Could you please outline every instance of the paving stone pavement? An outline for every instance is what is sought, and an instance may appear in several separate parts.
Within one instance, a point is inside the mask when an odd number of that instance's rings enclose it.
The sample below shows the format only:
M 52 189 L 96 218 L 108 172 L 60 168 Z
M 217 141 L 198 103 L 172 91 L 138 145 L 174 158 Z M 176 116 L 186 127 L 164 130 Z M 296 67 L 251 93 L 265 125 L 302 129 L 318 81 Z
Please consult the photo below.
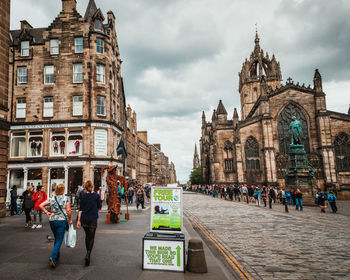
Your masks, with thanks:
M 321 213 L 317 207 L 305 207 L 303 212 L 295 211 L 293 206 L 289 213 L 284 213 L 283 205 L 274 205 L 272 210 L 267 208 L 250 204 L 228 201 L 196 193 L 184 193 L 184 210 L 185 214 L 196 219 L 203 227 L 229 251 L 254 279 L 350 279 L 350 218 L 347 211 L 350 206 L 349 202 L 339 203 L 339 210 L 341 214 Z

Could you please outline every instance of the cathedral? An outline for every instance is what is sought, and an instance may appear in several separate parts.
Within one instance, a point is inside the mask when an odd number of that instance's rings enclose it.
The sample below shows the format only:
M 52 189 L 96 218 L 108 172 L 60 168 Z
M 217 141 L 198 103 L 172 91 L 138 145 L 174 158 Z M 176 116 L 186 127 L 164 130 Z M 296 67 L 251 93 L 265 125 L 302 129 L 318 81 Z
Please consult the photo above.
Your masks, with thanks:
M 235 108 L 231 119 L 228 114 L 221 100 L 211 116 L 211 122 L 207 120 L 203 111 L 200 145 L 200 158 L 203 183 L 210 184 L 239 184 L 274 185 L 285 186 L 285 171 L 288 167 L 288 151 L 290 143 L 289 130 L 289 125 L 294 115 L 301 122 L 303 131 L 303 144 L 308 157 L 309 166 L 315 171 L 313 177 L 313 189 L 321 188 L 327 190 L 336 190 L 339 198 L 350 198 L 350 112 L 346 114 L 327 110 L 325 93 L 322 87 L 322 78 L 320 72 L 316 68 L 313 80 L 313 87 L 302 84 L 296 83 L 290 78 L 283 85 L 280 64 L 272 54 L 272 58 L 261 49 L 258 33 L 256 33 L 254 49 L 249 58 L 244 61 L 239 76 L 239 89 L 241 108 L 241 118 Z

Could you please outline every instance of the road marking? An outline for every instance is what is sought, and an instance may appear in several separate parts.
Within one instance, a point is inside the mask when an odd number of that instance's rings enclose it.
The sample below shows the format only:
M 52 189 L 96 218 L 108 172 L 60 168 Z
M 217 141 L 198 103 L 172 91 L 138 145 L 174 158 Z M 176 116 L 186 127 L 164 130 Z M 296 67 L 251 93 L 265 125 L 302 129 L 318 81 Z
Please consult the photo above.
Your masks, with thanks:
M 213 244 L 222 254 L 228 262 L 233 268 L 240 276 L 242 279 L 247 280 L 251 280 L 253 279 L 248 272 L 247 273 L 244 269 L 233 256 L 228 253 L 226 249 L 213 238 L 206 229 L 203 228 L 201 224 L 192 217 L 191 217 L 187 216 L 201 231 Z

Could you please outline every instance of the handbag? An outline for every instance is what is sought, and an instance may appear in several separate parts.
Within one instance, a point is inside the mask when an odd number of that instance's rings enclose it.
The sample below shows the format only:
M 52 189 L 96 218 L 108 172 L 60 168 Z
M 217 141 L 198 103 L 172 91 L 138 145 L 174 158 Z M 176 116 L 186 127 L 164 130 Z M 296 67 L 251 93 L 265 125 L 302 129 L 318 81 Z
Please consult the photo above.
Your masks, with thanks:
M 68 220 L 66 215 L 63 211 L 60 205 L 57 200 L 56 196 L 55 195 L 55 200 L 58 205 L 60 210 L 63 214 L 67 223 L 66 226 L 65 230 L 68 231 L 69 229 L 69 225 Z
M 68 231 L 66 231 L 64 236 L 65 244 L 67 247 L 74 248 L 76 244 L 76 230 L 74 228 L 73 224 L 71 224 Z

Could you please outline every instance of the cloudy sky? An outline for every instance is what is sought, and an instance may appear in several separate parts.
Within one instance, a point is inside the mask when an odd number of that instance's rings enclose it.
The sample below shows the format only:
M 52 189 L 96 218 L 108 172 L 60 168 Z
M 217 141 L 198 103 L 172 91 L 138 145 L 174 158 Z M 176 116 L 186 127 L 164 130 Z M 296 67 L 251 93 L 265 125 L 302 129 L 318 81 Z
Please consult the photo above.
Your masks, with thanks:
M 218 0 L 94 0 L 104 13 L 111 9 L 116 16 L 117 32 L 123 65 L 123 74 L 127 101 L 137 112 L 139 130 L 149 130 L 149 143 L 162 143 L 162 149 L 176 165 L 178 179 L 182 182 L 187 181 L 192 167 L 194 144 L 200 140 L 201 112 L 205 111 L 207 117 L 211 118 L 212 110 L 217 107 L 218 102 L 221 98 L 231 119 L 234 107 L 240 108 L 238 89 L 238 73 L 245 58 L 249 56 L 254 47 L 255 24 L 258 24 L 261 47 L 270 54 L 274 53 L 281 66 L 284 82 L 289 76 L 300 83 L 311 84 L 315 68 L 319 68 L 324 80 L 323 88 L 327 95 L 328 109 L 347 113 L 350 101 L 350 22 L 350 1 L 344 0 Z M 61 9 L 61 0 L 12 0 L 11 21 L 11 29 L 19 29 L 19 20 L 26 19 L 35 27 L 47 27 Z M 83 16 L 89 0 L 77 0 L 79 11 Z

